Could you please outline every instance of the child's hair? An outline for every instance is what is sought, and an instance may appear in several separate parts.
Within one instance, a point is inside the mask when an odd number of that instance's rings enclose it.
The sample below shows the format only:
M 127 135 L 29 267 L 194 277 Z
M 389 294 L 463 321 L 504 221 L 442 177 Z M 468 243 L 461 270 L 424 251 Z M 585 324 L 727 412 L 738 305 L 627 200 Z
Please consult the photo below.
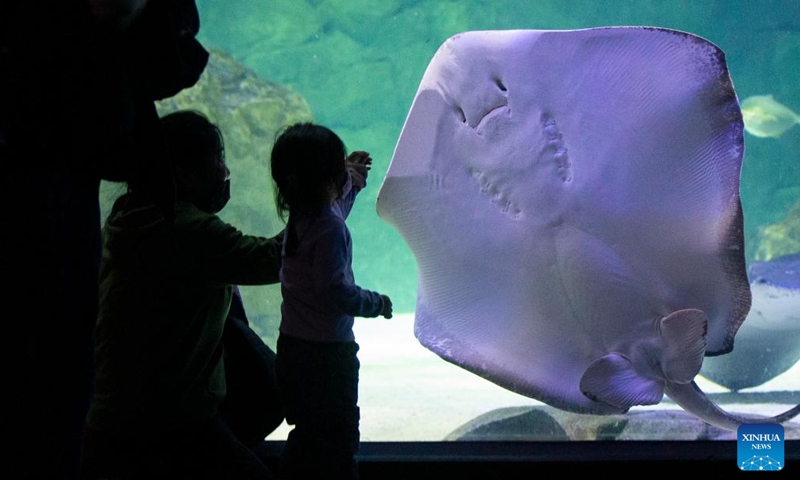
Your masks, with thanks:
M 345 164 L 346 148 L 341 139 L 332 131 L 326 127 L 310 123 L 298 123 L 288 127 L 279 135 L 274 144 L 271 155 L 271 174 L 276 186 L 275 193 L 275 201 L 279 216 L 286 221 L 287 214 L 298 213 L 313 215 L 317 213 L 330 202 L 331 188 L 338 188 L 340 194 L 347 172 Z

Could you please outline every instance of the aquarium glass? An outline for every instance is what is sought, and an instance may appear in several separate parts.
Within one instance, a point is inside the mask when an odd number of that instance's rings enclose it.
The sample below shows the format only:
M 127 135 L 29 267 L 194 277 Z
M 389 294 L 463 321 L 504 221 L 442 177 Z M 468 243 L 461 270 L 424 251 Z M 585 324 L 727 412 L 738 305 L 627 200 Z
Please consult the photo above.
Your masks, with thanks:
M 783 134 L 762 136 L 747 130 L 741 184 L 747 262 L 767 262 L 800 251 L 800 126 L 796 126 L 800 103 L 800 2 L 788 0 L 196 0 L 202 22 L 198 38 L 218 59 L 201 92 L 182 92 L 178 97 L 160 102 L 158 109 L 199 108 L 222 126 L 232 175 L 232 200 L 221 216 L 247 233 L 272 236 L 284 227 L 275 213 L 268 167 L 269 150 L 276 131 L 292 121 L 312 120 L 330 127 L 342 137 L 349 150 L 369 150 L 374 161 L 367 184 L 347 221 L 352 234 L 355 278 L 359 286 L 388 294 L 394 301 L 395 318 L 356 319 L 355 331 L 361 364 L 360 399 L 362 441 L 524 440 L 661 440 L 735 437 L 684 422 L 680 408 L 666 398 L 658 406 L 633 408 L 630 416 L 589 416 L 536 408 L 543 404 L 509 391 L 445 361 L 420 345 L 413 333 L 416 294 L 417 262 L 399 233 L 376 215 L 377 195 L 420 80 L 432 56 L 446 39 L 460 32 L 475 30 L 540 29 L 566 30 L 605 26 L 654 26 L 693 32 L 723 49 L 740 103 L 749 97 L 768 95 L 790 111 Z M 772 415 L 800 402 L 800 370 L 796 365 L 758 385 L 735 391 L 698 376 L 698 385 L 726 410 Z M 277 286 L 242 287 L 249 318 L 260 336 L 274 349 L 280 317 L 280 293 Z M 787 320 L 758 341 L 800 354 L 800 318 L 794 313 L 794 326 Z M 104 210 L 122 187 L 103 184 Z M 786 439 L 800 439 L 800 424 L 786 424 Z M 284 440 L 290 427 L 283 425 L 267 439 Z M 800 311 L 800 296 L 793 300 Z M 782 283 L 784 293 L 793 287 Z

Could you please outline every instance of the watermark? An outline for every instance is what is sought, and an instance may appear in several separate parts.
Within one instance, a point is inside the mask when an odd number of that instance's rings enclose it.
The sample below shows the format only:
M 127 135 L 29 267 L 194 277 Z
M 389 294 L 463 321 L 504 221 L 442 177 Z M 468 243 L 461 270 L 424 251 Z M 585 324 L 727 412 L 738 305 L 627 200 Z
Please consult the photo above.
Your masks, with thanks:
M 781 471 L 784 467 L 784 426 L 777 424 L 743 424 L 737 430 L 737 459 L 740 470 L 747 471 Z

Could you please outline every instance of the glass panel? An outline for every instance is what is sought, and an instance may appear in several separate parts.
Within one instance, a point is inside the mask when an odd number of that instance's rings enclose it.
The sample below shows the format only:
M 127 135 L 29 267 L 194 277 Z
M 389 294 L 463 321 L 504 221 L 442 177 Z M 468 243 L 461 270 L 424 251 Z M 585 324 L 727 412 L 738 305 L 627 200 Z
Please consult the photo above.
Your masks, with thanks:
M 413 335 L 417 263 L 400 234 L 376 215 L 377 195 L 420 79 L 437 48 L 452 35 L 469 30 L 532 29 L 572 29 L 617 25 L 649 25 L 682 30 L 704 37 L 724 50 L 739 100 L 766 94 L 788 108 L 799 112 L 800 3 L 795 0 L 603 0 L 237 0 L 197 0 L 201 16 L 200 41 L 213 52 L 214 67 L 203 93 L 161 102 L 161 110 L 190 106 L 203 109 L 224 128 L 227 158 L 232 174 L 232 199 L 222 216 L 248 233 L 273 235 L 283 227 L 274 213 L 267 159 L 276 130 L 293 121 L 312 119 L 335 130 L 351 150 L 368 150 L 375 161 L 367 185 L 348 220 L 353 239 L 355 277 L 359 286 L 391 295 L 396 311 L 394 319 L 356 319 L 355 332 L 362 366 L 360 387 L 361 427 L 363 441 L 408 441 L 534 439 L 546 440 L 735 438 L 703 429 L 687 433 L 698 425 L 678 423 L 684 417 L 636 416 L 641 412 L 682 410 L 666 398 L 657 407 L 635 407 L 629 416 L 598 417 L 541 409 L 542 403 L 511 392 L 447 362 L 421 346 Z M 800 251 L 800 130 L 794 113 L 782 135 L 758 136 L 748 129 L 741 187 L 745 224 L 746 261 L 768 261 Z M 765 375 L 763 382 L 736 392 L 698 376 L 697 384 L 726 410 L 772 414 L 800 402 L 800 369 L 796 366 L 781 373 Z M 766 356 L 752 359 L 775 371 L 793 365 L 800 356 L 800 298 L 779 315 L 782 325 L 756 334 Z M 276 286 L 243 288 L 246 308 L 258 332 L 273 348 L 277 337 L 280 295 Z M 786 427 L 786 439 L 800 438 L 800 426 Z M 289 428 L 284 425 L 268 439 L 284 439 Z M 117 186 L 103 185 L 107 199 L 119 192 Z M 779 284 L 781 294 L 791 290 L 792 285 Z M 795 337 L 779 345 L 778 338 Z

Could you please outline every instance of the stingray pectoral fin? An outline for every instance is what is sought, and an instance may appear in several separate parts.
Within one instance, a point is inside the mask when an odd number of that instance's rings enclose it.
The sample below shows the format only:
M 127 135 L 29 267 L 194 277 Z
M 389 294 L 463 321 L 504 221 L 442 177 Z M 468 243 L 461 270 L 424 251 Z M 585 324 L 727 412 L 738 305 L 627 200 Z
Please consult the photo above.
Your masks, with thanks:
M 661 336 L 665 345 L 661 360 L 663 373 L 669 381 L 680 384 L 690 383 L 699 372 L 702 366 L 707 344 L 708 319 L 703 311 L 695 309 L 685 309 L 676 311 L 662 319 L 660 323 Z
M 664 384 L 657 380 L 643 378 L 637 374 L 629 359 L 617 353 L 610 353 L 592 362 L 585 371 L 580 382 L 580 389 L 583 394 L 592 400 L 620 408 L 626 411 L 631 407 L 637 405 L 652 405 L 657 404 L 662 400 Z

